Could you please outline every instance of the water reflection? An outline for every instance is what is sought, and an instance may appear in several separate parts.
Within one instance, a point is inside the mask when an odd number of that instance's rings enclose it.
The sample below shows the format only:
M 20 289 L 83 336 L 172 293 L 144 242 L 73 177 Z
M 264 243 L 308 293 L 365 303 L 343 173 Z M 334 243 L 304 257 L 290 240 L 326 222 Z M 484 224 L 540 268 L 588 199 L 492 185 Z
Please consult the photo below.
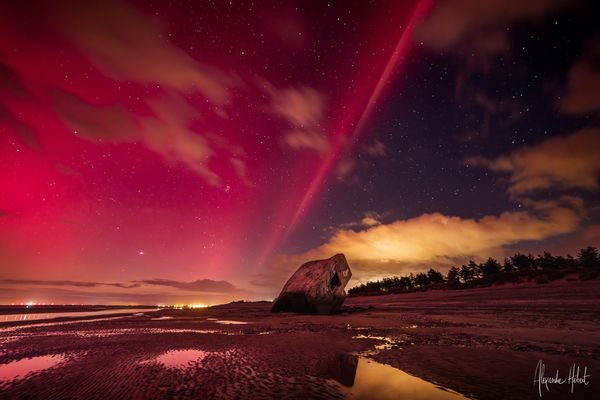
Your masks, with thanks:
M 22 359 L 14 361 L 4 364 L 0 364 L 0 382 L 8 382 L 17 379 L 23 379 L 29 374 L 48 369 L 66 360 L 66 356 L 63 354 L 56 354 L 54 355 L 48 355 Z
M 173 350 L 161 354 L 151 361 L 161 364 L 166 368 L 183 369 L 189 368 L 201 362 L 205 358 L 208 353 L 207 352 L 195 349 L 183 349 L 181 350 Z
M 9 332 L 18 331 L 30 328 L 36 328 L 67 325 L 76 324 L 88 323 L 113 320 L 118 319 L 122 319 L 132 317 L 131 315 L 122 316 L 99 318 L 88 319 L 80 320 L 69 320 L 67 321 L 49 322 L 12 326 L 0 328 L 0 333 L 4 333 Z M 49 332 L 44 332 L 44 336 L 50 334 Z
M 467 397 L 448 389 L 436 385 L 392 367 L 363 357 L 345 356 L 335 361 L 341 364 L 337 368 L 340 374 L 339 376 L 333 375 L 336 380 L 344 385 L 340 388 L 349 398 L 358 399 L 383 400 L 394 399 L 429 400 L 450 400 L 467 399 Z M 351 376 L 353 369 L 356 375 Z
M 43 320 L 66 317 L 82 317 L 113 314 L 136 313 L 140 315 L 144 315 L 140 311 L 150 312 L 151 311 L 157 311 L 158 309 L 151 308 L 147 309 L 141 309 L 114 309 L 95 311 L 68 312 L 46 313 L 12 314 L 0 315 L 0 322 L 26 321 Z
M 356 374 L 358 362 L 358 356 L 350 354 L 343 354 L 336 357 L 330 365 L 328 371 L 331 377 L 343 385 L 350 387 L 354 385 L 355 381 Z

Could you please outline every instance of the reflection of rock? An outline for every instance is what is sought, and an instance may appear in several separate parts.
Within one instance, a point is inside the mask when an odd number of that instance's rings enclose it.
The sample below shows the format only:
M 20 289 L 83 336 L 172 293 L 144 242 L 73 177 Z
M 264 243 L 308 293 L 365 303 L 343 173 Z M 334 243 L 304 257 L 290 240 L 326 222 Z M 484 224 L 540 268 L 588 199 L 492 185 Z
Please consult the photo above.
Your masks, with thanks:
M 334 379 L 342 384 L 342 385 L 350 387 L 354 385 L 355 379 L 358 363 L 358 358 L 356 355 L 346 354 L 342 354 L 335 358 L 329 366 L 329 375 Z
M 337 254 L 329 259 L 312 261 L 303 264 L 292 276 L 287 282 L 272 307 L 271 312 L 283 312 L 287 311 L 303 313 L 328 314 L 339 311 L 346 295 L 344 289 L 352 275 L 344 254 Z

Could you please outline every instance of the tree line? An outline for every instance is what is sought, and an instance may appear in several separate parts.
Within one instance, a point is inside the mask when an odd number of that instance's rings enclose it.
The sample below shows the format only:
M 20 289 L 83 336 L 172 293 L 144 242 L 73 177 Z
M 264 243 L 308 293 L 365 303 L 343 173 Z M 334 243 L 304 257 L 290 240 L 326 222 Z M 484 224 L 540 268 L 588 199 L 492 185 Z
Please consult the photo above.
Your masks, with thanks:
M 575 258 L 571 255 L 561 256 L 554 256 L 547 251 L 535 257 L 531 254 L 524 254 L 518 253 L 505 259 L 502 264 L 495 259 L 490 257 L 485 262 L 477 263 L 472 260 L 460 267 L 452 266 L 445 275 L 432 267 L 426 272 L 413 273 L 403 276 L 388 277 L 375 281 L 370 281 L 349 289 L 348 293 L 352 296 L 393 293 L 398 293 L 437 288 L 461 289 L 462 288 L 481 287 L 509 282 L 517 282 L 524 279 L 532 279 L 539 283 L 544 283 L 562 278 L 569 272 L 577 271 L 581 280 L 596 279 L 600 273 L 600 256 L 597 248 L 589 246 L 580 250 Z

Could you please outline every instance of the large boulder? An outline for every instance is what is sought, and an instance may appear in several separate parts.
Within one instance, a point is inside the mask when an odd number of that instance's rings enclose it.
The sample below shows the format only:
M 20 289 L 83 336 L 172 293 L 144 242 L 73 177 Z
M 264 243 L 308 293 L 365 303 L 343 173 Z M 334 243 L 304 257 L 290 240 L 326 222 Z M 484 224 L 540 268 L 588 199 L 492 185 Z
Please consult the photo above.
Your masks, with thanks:
M 352 275 L 344 254 L 337 254 L 328 259 L 311 261 L 304 264 L 297 270 L 287 282 L 272 307 L 271 312 L 291 312 L 317 314 L 331 314 L 339 311 L 345 299 L 346 294 L 344 289 Z

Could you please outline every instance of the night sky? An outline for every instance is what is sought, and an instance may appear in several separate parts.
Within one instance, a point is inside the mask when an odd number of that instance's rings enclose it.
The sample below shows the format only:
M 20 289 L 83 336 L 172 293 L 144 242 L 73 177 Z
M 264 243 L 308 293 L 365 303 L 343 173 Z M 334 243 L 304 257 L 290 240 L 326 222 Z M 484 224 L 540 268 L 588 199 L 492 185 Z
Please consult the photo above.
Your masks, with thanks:
M 576 253 L 580 247 L 600 244 L 600 25 L 600 8 L 591 1 L 537 0 L 345 1 L 134 1 L 4 1 L 0 9 L 0 303 L 216 303 L 238 299 L 271 299 L 301 262 L 344 252 L 355 275 L 350 286 L 365 280 L 427 269 L 432 266 L 444 271 L 471 258 L 479 260 L 522 252 Z

